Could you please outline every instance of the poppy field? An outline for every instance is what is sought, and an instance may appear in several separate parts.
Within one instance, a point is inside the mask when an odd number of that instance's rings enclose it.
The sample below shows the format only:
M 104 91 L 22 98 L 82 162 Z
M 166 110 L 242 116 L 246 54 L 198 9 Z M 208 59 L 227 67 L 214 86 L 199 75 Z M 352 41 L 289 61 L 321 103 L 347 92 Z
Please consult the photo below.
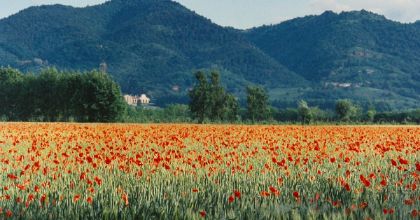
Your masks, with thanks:
M 0 219 L 240 219 L 419 219 L 420 203 L 420 126 L 304 126 L 189 125 L 79 124 L 0 123 Z

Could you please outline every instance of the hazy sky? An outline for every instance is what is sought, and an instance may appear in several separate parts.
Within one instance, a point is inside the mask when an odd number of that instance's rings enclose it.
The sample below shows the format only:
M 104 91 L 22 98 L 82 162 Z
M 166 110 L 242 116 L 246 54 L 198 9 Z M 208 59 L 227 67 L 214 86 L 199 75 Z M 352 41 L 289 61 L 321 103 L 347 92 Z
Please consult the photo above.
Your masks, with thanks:
M 264 24 L 278 23 L 285 20 L 311 14 L 319 14 L 326 10 L 332 10 L 337 12 L 342 11 L 366 9 L 367 10 L 382 14 L 391 19 L 403 22 L 413 22 L 420 19 L 420 0 L 176 0 L 187 7 L 223 26 L 232 26 L 238 28 L 247 28 Z M 106 0 L 0 0 L 0 18 L 8 16 L 32 5 L 53 4 L 61 4 L 77 6 L 81 6 L 92 5 L 104 2 Z

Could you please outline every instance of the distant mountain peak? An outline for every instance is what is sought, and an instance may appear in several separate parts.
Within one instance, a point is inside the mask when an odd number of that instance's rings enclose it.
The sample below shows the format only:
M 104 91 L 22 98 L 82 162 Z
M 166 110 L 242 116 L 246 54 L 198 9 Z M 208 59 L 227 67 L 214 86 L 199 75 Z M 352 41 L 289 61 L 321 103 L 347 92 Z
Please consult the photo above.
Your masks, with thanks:
M 331 10 L 327 10 L 323 12 L 320 16 L 331 16 L 338 15 L 338 14 Z
M 384 16 L 364 9 L 363 10 L 357 11 L 348 11 L 342 12 L 338 15 L 345 17 L 350 17 L 359 19 L 363 19 L 380 20 L 386 20 L 388 19 Z
M 144 3 L 151 3 L 149 4 L 164 2 L 173 2 L 170 0 L 111 0 L 107 2 L 113 3 L 124 4 L 128 5 Z
M 328 10 L 324 12 L 320 15 L 314 17 L 333 19 L 339 18 L 338 19 L 366 20 L 370 20 L 383 21 L 388 20 L 385 16 L 363 9 L 364 10 L 344 11 L 343 11 L 339 13 L 333 12 L 335 11 Z

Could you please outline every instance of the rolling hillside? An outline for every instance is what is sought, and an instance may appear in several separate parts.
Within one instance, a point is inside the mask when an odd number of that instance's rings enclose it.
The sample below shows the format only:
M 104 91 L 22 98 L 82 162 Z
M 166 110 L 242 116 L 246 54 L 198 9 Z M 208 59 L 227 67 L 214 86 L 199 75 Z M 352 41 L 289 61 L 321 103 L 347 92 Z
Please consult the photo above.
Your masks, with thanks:
M 305 80 L 283 66 L 251 44 L 244 36 L 231 29 L 223 28 L 198 15 L 175 2 L 164 0 L 114 0 L 103 4 L 84 8 L 76 8 L 58 5 L 50 6 L 32 7 L 0 21 L 0 65 L 9 65 L 24 70 L 34 70 L 48 66 L 54 66 L 61 68 L 82 70 L 98 68 L 101 63 L 106 63 L 108 72 L 120 83 L 123 91 L 127 93 L 146 92 L 156 100 L 169 99 L 173 96 L 185 96 L 186 92 L 193 82 L 193 72 L 198 69 L 216 69 L 222 71 L 225 82 L 232 91 L 240 92 L 245 85 L 252 83 L 262 84 L 269 87 L 306 84 Z
M 387 99 L 390 103 L 394 100 L 403 105 L 419 105 L 420 95 L 420 29 L 418 24 L 403 24 L 389 20 L 380 15 L 365 11 L 346 12 L 338 14 L 328 11 L 319 16 L 309 16 L 284 22 L 277 25 L 259 27 L 244 32 L 249 39 L 266 53 L 291 70 L 297 73 L 309 81 L 315 83 L 315 93 L 311 90 L 307 97 L 348 97 L 358 100 L 363 99 L 368 100 Z
M 186 93 L 194 82 L 193 72 L 199 69 L 218 70 L 222 72 L 223 83 L 234 93 L 243 98 L 245 85 L 260 84 L 267 88 L 274 104 L 279 107 L 296 106 L 296 100 L 307 99 L 311 105 L 331 108 L 337 98 L 350 98 L 364 106 L 375 104 L 381 110 L 415 108 L 420 106 L 420 22 L 403 24 L 389 20 L 382 16 L 365 11 L 346 12 L 338 14 L 331 12 L 290 20 L 276 25 L 264 26 L 248 30 L 237 30 L 220 26 L 177 3 L 167 0 L 113 0 L 103 4 L 82 8 L 76 8 L 59 5 L 31 7 L 0 21 L 0 66 L 10 66 L 25 71 L 36 71 L 48 67 L 77 70 L 88 70 L 99 68 L 101 64 L 121 86 L 124 93 L 147 93 L 157 105 L 188 101 Z

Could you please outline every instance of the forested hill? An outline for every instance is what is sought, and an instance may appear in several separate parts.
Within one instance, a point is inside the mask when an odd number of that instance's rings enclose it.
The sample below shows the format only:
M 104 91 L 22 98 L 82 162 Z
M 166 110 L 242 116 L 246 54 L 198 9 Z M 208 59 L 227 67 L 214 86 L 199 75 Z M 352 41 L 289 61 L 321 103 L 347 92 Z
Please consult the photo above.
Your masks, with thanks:
M 342 87 L 349 86 L 359 88 L 347 96 L 352 96 L 357 99 L 361 96 L 370 97 L 372 100 L 382 96 L 392 100 L 398 98 L 420 103 L 420 22 L 409 24 L 403 24 L 389 20 L 380 15 L 365 11 L 344 12 L 339 14 L 328 11 L 319 16 L 309 16 L 288 21 L 276 25 L 259 27 L 246 31 L 248 38 L 266 53 L 293 71 L 310 81 L 325 87 Z M 364 94 L 357 95 L 364 90 Z
M 337 98 L 349 98 L 365 106 L 374 104 L 385 110 L 420 107 L 420 23 L 403 24 L 388 20 L 382 16 L 364 11 L 336 14 L 329 11 L 321 15 L 295 19 L 271 26 L 265 26 L 249 30 L 237 30 L 220 26 L 175 2 L 168 0 L 112 0 L 104 4 L 82 8 L 76 8 L 59 5 L 31 7 L 0 21 L 0 66 L 10 66 L 25 71 L 33 71 L 52 66 L 62 69 L 89 70 L 103 66 L 121 86 L 124 93 L 145 93 L 152 97 L 153 102 L 161 105 L 172 102 L 187 101 L 187 92 L 194 82 L 193 72 L 198 69 L 215 69 L 221 71 L 221 77 L 230 92 L 242 95 L 247 84 L 260 84 L 266 87 L 274 104 L 279 107 L 296 106 L 297 99 L 305 99 L 312 105 L 331 107 Z
M 305 84 L 305 80 L 281 65 L 251 44 L 244 36 L 232 29 L 222 27 L 174 2 L 167 0 L 114 0 L 100 5 L 83 8 L 76 8 L 58 5 L 29 8 L 0 21 L 0 65 L 9 65 L 24 70 L 31 70 L 50 65 L 61 68 L 82 70 L 98 68 L 102 62 L 106 63 L 108 72 L 120 83 L 124 93 L 137 93 L 144 92 L 158 100 L 171 95 L 185 95 L 192 84 L 194 71 L 198 69 L 217 69 L 222 71 L 223 78 L 230 89 L 238 90 L 251 83 L 257 83 L 271 87 Z

